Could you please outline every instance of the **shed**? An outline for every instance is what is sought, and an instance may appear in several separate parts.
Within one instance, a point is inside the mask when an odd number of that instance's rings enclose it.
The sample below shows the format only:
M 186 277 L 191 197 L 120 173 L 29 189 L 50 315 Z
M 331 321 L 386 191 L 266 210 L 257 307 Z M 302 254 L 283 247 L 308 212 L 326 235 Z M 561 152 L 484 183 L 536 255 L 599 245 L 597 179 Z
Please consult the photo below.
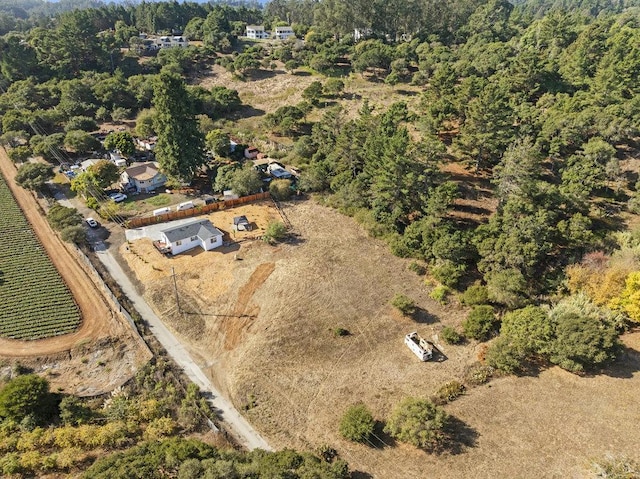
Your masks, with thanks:
M 250 224 L 246 216 L 244 215 L 240 215 L 242 216 L 238 216 L 234 217 L 233 222 L 233 227 L 234 231 L 249 231 L 252 229 Z

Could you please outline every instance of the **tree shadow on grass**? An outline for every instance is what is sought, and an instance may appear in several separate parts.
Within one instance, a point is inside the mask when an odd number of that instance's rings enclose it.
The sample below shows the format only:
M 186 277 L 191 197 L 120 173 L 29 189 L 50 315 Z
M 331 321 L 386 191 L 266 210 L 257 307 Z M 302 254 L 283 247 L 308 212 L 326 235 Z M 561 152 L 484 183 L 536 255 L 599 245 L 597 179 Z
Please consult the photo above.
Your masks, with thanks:
M 380 421 L 376 421 L 374 427 L 374 431 L 369 441 L 370 446 L 378 449 L 382 449 L 390 447 L 394 447 L 396 443 L 395 439 L 384 431 L 385 424 Z
M 373 479 L 373 477 L 371 474 L 361 471 L 352 471 L 350 477 L 352 479 Z
M 416 322 L 422 324 L 432 324 L 440 321 L 435 315 L 430 313 L 426 310 L 420 307 L 416 307 L 414 313 L 410 317 Z
M 615 378 L 632 378 L 634 374 L 640 371 L 640 351 L 624 346 L 623 346 L 618 354 L 617 359 L 606 366 L 596 373 L 599 374 Z M 597 374 L 589 374 L 593 376 Z
M 455 455 L 463 453 L 468 449 L 476 446 L 479 435 L 476 430 L 471 427 L 463 421 L 455 417 L 450 416 L 448 423 L 445 428 L 445 431 L 450 438 L 445 445 L 444 451 Z

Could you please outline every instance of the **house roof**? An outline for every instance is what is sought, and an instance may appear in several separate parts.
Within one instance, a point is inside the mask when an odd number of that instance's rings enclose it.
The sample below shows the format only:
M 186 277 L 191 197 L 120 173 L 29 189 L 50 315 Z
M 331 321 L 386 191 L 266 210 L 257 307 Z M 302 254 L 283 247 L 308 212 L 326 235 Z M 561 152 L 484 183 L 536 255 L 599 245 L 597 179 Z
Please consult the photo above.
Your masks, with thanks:
M 139 181 L 149 180 L 155 177 L 159 172 L 158 167 L 152 161 L 144 163 L 129 167 L 125 171 L 130 178 L 133 178 Z
M 264 26 L 262 25 L 247 25 L 246 29 L 259 30 L 264 30 Z
M 244 215 L 240 215 L 242 216 L 238 216 L 234 217 L 233 222 L 234 225 L 244 224 L 248 224 L 248 221 L 246 216 Z
M 165 236 L 169 242 L 173 243 L 177 241 L 197 236 L 202 240 L 204 240 L 218 236 L 222 236 L 222 232 L 215 227 L 209 220 L 206 219 L 202 220 L 198 220 L 172 228 L 161 231 Z

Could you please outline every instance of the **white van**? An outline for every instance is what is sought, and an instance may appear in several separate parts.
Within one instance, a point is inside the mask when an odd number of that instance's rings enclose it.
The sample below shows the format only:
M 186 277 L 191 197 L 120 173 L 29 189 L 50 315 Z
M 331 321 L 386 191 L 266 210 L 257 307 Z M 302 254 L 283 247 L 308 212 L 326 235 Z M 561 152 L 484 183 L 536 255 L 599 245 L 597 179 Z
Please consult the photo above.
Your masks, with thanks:
M 157 216 L 165 214 L 170 212 L 170 208 L 168 207 L 163 207 L 165 208 L 161 208 L 154 210 L 153 211 L 153 216 Z
M 195 208 L 195 206 L 193 202 L 191 201 L 187 201 L 189 202 L 184 202 L 179 204 L 176 208 L 176 211 L 188 210 L 189 209 Z

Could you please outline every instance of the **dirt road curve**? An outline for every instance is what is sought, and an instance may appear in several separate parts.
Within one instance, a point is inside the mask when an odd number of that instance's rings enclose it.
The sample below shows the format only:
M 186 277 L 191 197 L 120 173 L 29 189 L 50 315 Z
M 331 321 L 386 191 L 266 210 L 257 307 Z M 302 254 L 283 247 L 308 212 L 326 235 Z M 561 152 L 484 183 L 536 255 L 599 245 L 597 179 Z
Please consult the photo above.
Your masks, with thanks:
M 0 339 L 0 356 L 9 357 L 41 356 L 69 350 L 83 340 L 91 340 L 101 337 L 117 335 L 125 332 L 126 328 L 115 316 L 110 309 L 105 299 L 79 261 L 53 231 L 39 210 L 38 204 L 30 192 L 19 187 L 14 184 L 16 169 L 7 156 L 5 150 L 0 146 L 0 170 L 27 218 L 54 264 L 71 291 L 81 312 L 81 327 L 74 333 L 52 338 L 33 341 L 19 341 Z

